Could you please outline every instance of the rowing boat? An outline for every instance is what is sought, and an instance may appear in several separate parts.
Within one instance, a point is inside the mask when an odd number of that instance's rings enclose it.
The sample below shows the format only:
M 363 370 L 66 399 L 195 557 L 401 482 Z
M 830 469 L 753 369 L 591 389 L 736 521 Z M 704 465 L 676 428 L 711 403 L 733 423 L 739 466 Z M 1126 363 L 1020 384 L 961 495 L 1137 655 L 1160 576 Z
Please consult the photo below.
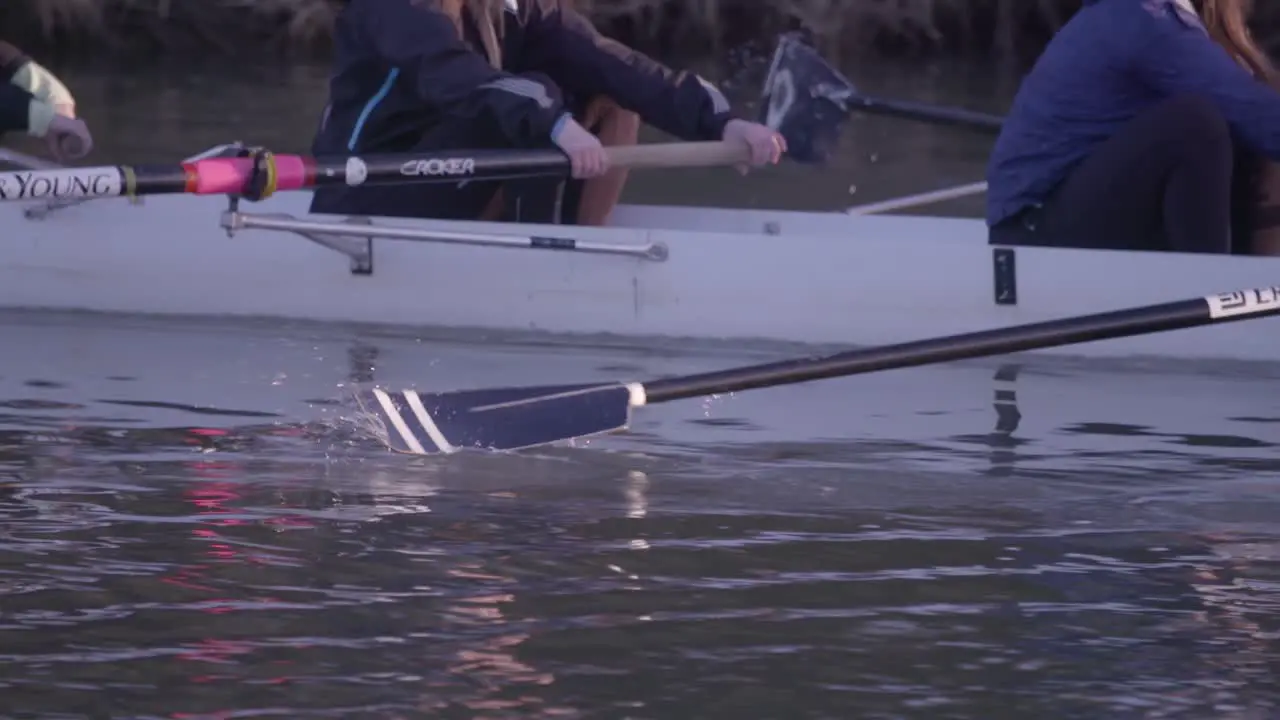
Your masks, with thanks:
M 313 188 L 419 182 L 474 182 L 569 175 L 569 158 L 555 149 L 475 148 L 313 158 L 233 144 L 212 149 L 177 164 L 24 169 L 0 175 L 0 226 L 10 232 L 0 269 L 0 309 L 48 309 L 198 316 L 240 316 L 562 334 L 647 341 L 654 338 L 868 345 L 873 347 L 646 380 L 507 385 L 450 391 L 358 381 L 349 395 L 362 427 L 395 452 L 426 456 L 479 449 L 509 451 L 595 437 L 628 429 L 636 407 L 1029 351 L 1224 361 L 1270 361 L 1280 344 L 1244 321 L 1280 317 L 1277 259 L 988 246 L 981 220 L 884 215 L 928 201 L 985 190 L 983 183 L 831 213 L 626 206 L 603 228 L 309 215 Z M 793 37 L 780 43 L 765 84 L 763 112 L 798 162 L 819 163 L 853 107 L 990 130 L 1000 119 L 970 112 L 869 98 Z M 684 167 L 740 165 L 751 160 L 747 144 L 726 138 L 721 141 L 605 148 L 613 167 Z M 218 226 L 193 224 L 219 210 L 218 197 L 226 198 Z M 144 214 L 121 198 L 153 200 Z
M 1226 288 L 1266 288 L 1267 298 L 1240 299 L 1240 307 L 1274 306 L 1280 258 L 989 246 L 981 219 L 904 215 L 899 212 L 957 193 L 942 192 L 827 213 L 631 205 L 618 208 L 608 228 L 309 215 L 310 189 L 323 184 L 419 181 L 419 168 L 436 167 L 428 181 L 484 180 L 520 173 L 563 175 L 568 161 L 556 151 L 459 150 L 434 156 L 279 160 L 238 146 L 219 146 L 187 160 L 208 160 L 209 174 L 185 165 L 87 168 L 45 173 L 38 183 L 15 176 L 0 185 L 0 307 L 200 316 L 243 316 L 620 338 L 644 343 L 653 338 L 880 346 L 1216 295 Z M 780 38 L 763 88 L 762 119 L 787 137 L 789 158 L 804 163 L 819 162 L 851 112 L 871 112 L 992 132 L 1002 120 L 981 113 L 866 96 L 793 32 Z M 1135 333 L 1100 341 L 1039 347 L 1044 353 L 1268 362 L 1280 354 L 1280 320 L 1259 318 L 1258 324 L 1215 323 L 1178 332 Z M 614 164 L 639 167 L 715 166 L 741 162 L 740 150 L 722 142 L 610 148 Z M 37 192 L 65 196 L 56 200 L 23 200 Z
M 645 341 L 652 338 L 875 345 L 1016 325 L 1219 292 L 1224 288 L 1270 286 L 1280 274 L 1280 258 L 1035 248 L 991 247 L 981 219 L 846 212 L 829 213 L 623 205 L 605 228 L 309 215 L 310 192 L 289 192 L 245 206 L 209 195 L 160 195 L 133 202 L 123 198 L 0 203 L 0 309 L 45 309 L 194 316 L 241 316 L 505 331 L 533 331 Z M 1147 356 L 1187 359 L 1268 361 L 1280 355 L 1280 321 L 1272 319 L 1068 346 L 1045 352 L 1092 356 Z

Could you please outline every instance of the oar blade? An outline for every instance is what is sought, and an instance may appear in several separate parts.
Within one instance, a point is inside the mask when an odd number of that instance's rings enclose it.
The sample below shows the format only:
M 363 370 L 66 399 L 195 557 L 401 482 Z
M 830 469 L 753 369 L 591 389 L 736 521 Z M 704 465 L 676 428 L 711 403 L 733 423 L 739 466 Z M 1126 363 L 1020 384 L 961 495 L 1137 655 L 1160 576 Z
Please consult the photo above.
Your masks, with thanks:
M 857 91 L 851 82 L 827 63 L 815 49 L 805 43 L 799 33 L 788 33 L 781 37 L 772 59 L 769 72 L 764 82 L 760 122 L 783 134 L 788 146 L 787 156 L 795 161 L 805 163 L 823 163 L 835 149 L 843 123 L 848 116 L 848 108 L 839 98 Z
M 384 440 L 393 451 L 417 455 L 444 454 L 466 449 L 513 450 L 551 444 L 623 430 L 628 427 L 632 394 L 627 385 L 614 383 L 603 385 L 577 385 L 484 389 L 437 393 L 377 388 L 357 391 L 357 403 L 385 428 Z

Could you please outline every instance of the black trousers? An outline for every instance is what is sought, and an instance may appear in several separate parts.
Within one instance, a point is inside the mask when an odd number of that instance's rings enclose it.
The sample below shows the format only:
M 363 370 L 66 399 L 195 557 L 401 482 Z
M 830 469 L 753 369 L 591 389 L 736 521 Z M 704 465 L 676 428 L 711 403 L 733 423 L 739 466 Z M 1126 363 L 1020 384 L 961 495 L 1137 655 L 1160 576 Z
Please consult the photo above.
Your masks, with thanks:
M 544 223 L 572 222 L 575 218 L 583 183 L 566 176 L 560 177 L 542 177 L 502 181 L 428 182 L 362 186 L 353 188 L 337 186 L 316 189 L 310 211 L 316 213 L 458 220 L 473 220 L 481 216 L 500 188 L 504 191 L 502 220 Z M 465 118 L 445 116 L 422 136 L 411 148 L 395 152 L 433 152 L 452 149 L 509 148 L 509 144 L 492 123 L 483 118 Z M 528 73 L 521 76 L 542 83 L 553 98 L 564 97 L 557 85 L 542 73 Z M 583 104 L 573 98 L 565 98 L 566 107 L 581 119 Z M 554 147 L 552 141 L 548 138 L 544 147 Z
M 1233 210 L 1237 220 L 1246 203 L 1233 194 L 1233 172 L 1252 170 L 1252 164 L 1238 163 L 1230 130 L 1224 118 L 1209 101 L 1192 95 L 1170 98 L 1135 117 L 1082 161 L 1040 206 L 1029 208 L 989 229 L 992 244 L 1213 253 L 1232 253 Z

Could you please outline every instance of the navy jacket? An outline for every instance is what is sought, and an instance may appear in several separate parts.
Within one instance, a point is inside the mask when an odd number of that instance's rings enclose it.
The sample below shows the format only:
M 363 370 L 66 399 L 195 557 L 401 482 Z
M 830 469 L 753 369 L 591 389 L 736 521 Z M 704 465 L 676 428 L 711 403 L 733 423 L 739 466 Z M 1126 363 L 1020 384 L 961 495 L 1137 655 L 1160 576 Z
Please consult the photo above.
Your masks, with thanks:
M 547 146 L 553 129 L 566 113 L 565 100 L 518 74 L 536 72 L 551 78 L 563 93 L 583 101 L 602 95 L 637 113 L 645 122 L 684 140 L 718 140 L 731 116 L 724 95 L 692 73 L 674 73 L 644 57 L 596 35 L 580 17 L 545 0 L 507 0 L 502 39 L 502 70 L 495 69 L 484 54 L 474 22 L 465 17 L 466 42 L 459 38 L 455 24 L 432 0 L 351 0 L 339 16 L 335 30 L 335 69 L 330 84 L 330 101 L 312 150 L 316 155 L 406 151 L 443 118 L 491 124 L 511 147 Z
M 0 134 L 12 131 L 26 132 L 28 128 L 30 103 L 34 98 L 30 93 L 10 82 L 13 77 L 30 59 L 18 48 L 6 42 L 0 41 Z
M 1258 154 L 1280 161 L 1280 94 L 1254 78 L 1211 38 L 1186 0 L 1086 0 L 1084 5 L 1053 39 L 1020 87 L 988 165 L 987 223 L 992 226 L 1041 201 L 1098 145 L 1143 110 L 1172 95 L 1198 94 L 1212 100 L 1228 122 L 1237 141 Z

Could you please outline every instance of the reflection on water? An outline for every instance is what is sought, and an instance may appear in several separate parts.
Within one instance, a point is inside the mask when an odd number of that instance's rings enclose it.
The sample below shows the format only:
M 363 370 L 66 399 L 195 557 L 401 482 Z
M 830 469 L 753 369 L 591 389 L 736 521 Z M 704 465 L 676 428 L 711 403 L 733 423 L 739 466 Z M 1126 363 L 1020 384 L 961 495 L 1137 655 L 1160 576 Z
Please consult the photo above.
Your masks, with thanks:
M 644 409 L 633 433 L 572 448 L 426 459 L 390 455 L 357 433 L 341 386 L 371 380 L 453 387 L 511 382 L 550 382 L 694 372 L 758 359 L 766 350 L 570 347 L 528 342 L 500 346 L 353 328 L 208 323 L 25 314 L 3 318 L 4 362 L 0 368 L 0 685 L 6 712 L 31 718 L 464 717 L 1275 718 L 1280 536 L 1275 529 L 1279 400 L 1259 391 L 1275 382 L 1265 374 L 1166 374 L 1028 359 L 919 369 Z

